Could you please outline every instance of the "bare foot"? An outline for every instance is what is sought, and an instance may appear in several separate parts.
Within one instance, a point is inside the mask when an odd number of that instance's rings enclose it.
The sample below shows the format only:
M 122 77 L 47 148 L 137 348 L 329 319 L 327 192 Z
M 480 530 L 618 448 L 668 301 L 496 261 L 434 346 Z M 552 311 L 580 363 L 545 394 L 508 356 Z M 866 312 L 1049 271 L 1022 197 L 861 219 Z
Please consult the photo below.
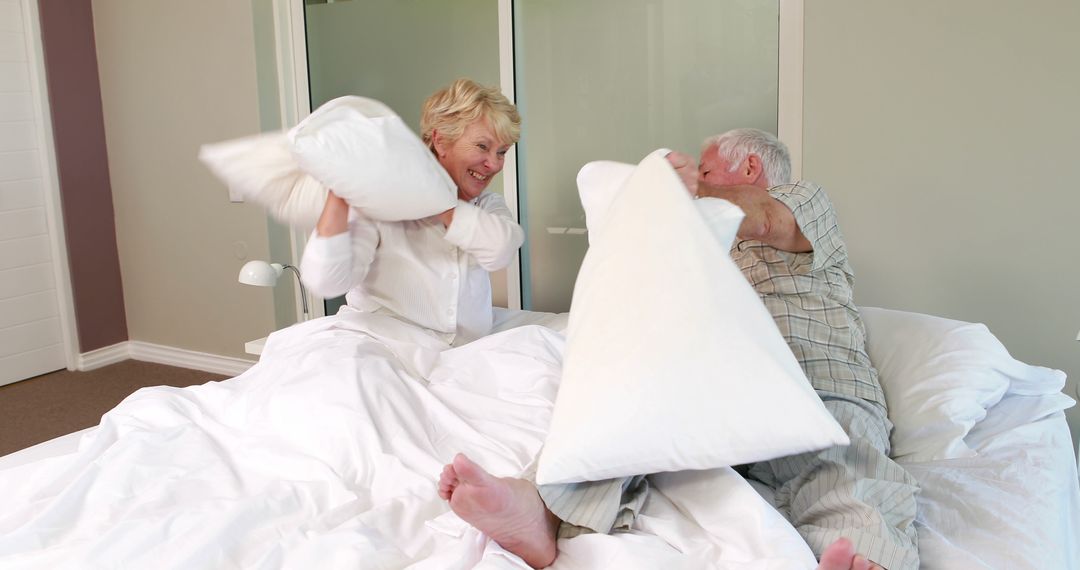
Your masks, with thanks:
M 880 566 L 855 553 L 854 545 L 847 538 L 840 538 L 824 550 L 817 570 L 883 570 Z
M 462 454 L 457 454 L 452 462 L 444 467 L 438 486 L 439 497 L 449 501 L 451 509 L 461 518 L 488 536 L 505 549 L 517 555 L 533 568 L 542 568 L 552 564 L 556 557 L 556 534 L 560 520 L 547 509 L 533 484 L 519 479 L 494 477 Z

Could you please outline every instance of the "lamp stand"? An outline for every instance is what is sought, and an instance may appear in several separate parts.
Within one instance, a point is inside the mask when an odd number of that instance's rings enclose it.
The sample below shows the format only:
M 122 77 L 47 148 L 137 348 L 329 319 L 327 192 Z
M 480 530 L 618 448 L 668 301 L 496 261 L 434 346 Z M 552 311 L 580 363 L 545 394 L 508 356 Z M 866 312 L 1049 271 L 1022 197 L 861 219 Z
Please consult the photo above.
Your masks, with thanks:
M 298 269 L 292 265 L 282 264 L 283 269 L 291 269 L 296 276 L 298 285 L 300 289 L 300 293 L 302 301 L 303 313 L 303 320 L 308 320 L 309 312 L 306 290 L 304 286 Z

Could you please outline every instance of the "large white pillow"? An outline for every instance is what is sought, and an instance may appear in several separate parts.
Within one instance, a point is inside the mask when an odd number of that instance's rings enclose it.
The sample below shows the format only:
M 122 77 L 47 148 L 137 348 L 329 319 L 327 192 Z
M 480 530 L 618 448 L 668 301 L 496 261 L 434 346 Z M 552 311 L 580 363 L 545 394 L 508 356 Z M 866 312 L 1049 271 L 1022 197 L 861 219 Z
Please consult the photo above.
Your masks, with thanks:
M 585 258 L 576 283 L 569 318 L 563 374 L 546 443 L 539 460 L 537 482 L 543 484 L 602 479 L 637 474 L 726 466 L 768 459 L 849 442 L 816 395 L 762 303 L 710 229 L 661 151 L 644 158 L 619 193 Z
M 309 229 L 315 226 L 325 203 L 327 191 L 319 182 L 303 171 L 291 152 L 286 134 L 282 132 L 273 132 L 205 145 L 200 148 L 199 158 L 220 179 L 231 189 L 238 193 L 246 200 L 262 205 L 277 220 L 295 227 Z
M 621 189 L 635 169 L 635 165 L 612 161 L 594 161 L 586 164 L 580 169 L 576 178 L 580 200 L 585 214 L 588 238 L 590 245 L 594 244 L 595 237 L 602 233 L 609 209 Z
M 867 353 L 878 371 L 894 427 L 891 437 L 893 458 L 910 462 L 968 457 L 977 454 L 963 441 L 970 431 L 1005 394 L 1038 395 L 1060 392 L 1065 383 L 1065 374 L 1058 370 L 1029 365 L 1014 359 L 1000 341 L 982 324 L 959 321 L 910 312 L 866 307 L 859 309 L 867 330 Z
M 580 169 L 576 179 L 581 203 L 585 214 L 588 238 L 591 246 L 604 229 L 611 205 L 635 169 L 635 165 L 613 161 L 604 160 L 587 163 Z M 695 203 L 724 250 L 730 249 L 735 238 L 740 221 L 746 216 L 738 206 L 725 200 L 710 197 L 701 199 Z M 668 150 L 660 149 L 655 152 L 664 156 Z
M 375 100 L 354 96 L 345 96 L 327 102 L 288 132 L 292 150 L 302 168 L 353 206 L 361 208 L 368 217 L 379 220 L 392 221 L 421 219 L 453 208 L 457 202 L 456 185 L 428 148 L 390 108 Z

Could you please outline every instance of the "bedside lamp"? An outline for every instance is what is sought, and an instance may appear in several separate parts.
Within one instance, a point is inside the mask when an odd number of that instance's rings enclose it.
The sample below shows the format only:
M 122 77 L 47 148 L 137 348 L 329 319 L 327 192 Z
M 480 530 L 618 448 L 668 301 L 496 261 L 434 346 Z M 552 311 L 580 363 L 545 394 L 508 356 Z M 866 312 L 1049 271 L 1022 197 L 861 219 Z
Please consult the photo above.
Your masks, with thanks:
M 298 269 L 291 265 L 267 262 L 259 260 L 253 260 L 248 262 L 241 268 L 238 279 L 240 283 L 257 286 L 272 287 L 276 285 L 278 279 L 286 269 L 290 269 L 296 276 L 300 290 L 303 310 L 303 320 L 307 320 L 309 313 L 306 293 Z

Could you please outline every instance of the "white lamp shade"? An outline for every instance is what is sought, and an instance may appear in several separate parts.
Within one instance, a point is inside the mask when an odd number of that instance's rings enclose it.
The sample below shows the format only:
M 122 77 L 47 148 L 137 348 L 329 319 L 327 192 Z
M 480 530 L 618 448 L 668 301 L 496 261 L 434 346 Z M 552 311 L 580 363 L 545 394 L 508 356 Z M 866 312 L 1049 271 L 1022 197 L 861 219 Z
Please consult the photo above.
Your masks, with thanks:
M 240 283 L 257 286 L 275 286 L 277 280 L 283 272 L 283 265 L 276 263 L 270 263 L 259 260 L 253 260 L 248 262 L 241 268 L 238 279 Z

